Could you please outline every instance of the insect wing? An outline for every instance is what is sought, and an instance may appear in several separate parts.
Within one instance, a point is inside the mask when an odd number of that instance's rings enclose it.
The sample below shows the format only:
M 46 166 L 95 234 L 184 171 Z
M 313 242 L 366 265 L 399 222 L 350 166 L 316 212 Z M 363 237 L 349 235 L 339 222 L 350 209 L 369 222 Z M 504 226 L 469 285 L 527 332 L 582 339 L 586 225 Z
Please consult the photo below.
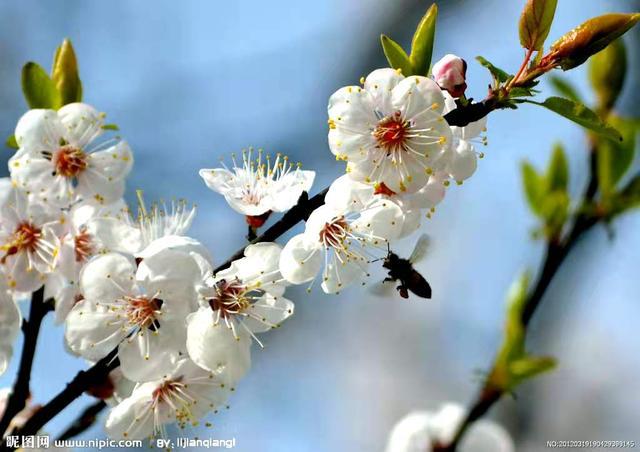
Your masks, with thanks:
M 417 241 L 413 251 L 408 259 L 413 265 L 423 259 L 427 252 L 430 242 L 429 236 L 425 234 L 422 234 Z

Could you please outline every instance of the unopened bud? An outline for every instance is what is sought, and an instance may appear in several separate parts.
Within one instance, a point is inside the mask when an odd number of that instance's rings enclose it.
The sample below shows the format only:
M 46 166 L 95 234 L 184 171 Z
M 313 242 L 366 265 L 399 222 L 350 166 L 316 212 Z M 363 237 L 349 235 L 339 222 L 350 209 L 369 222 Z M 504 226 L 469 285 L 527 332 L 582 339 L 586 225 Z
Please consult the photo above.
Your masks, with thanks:
M 466 75 L 467 63 L 461 58 L 452 54 L 448 54 L 434 64 L 432 71 L 433 77 L 437 84 L 443 89 L 449 92 L 449 94 L 455 98 L 461 97 L 464 93 L 467 87 L 466 82 Z
M 590 19 L 569 32 L 556 41 L 551 47 L 549 54 L 542 59 L 540 66 L 547 66 L 560 67 L 564 70 L 569 70 L 584 63 L 589 57 L 599 52 L 635 25 L 640 19 L 640 13 L 626 14 L 607 14 Z

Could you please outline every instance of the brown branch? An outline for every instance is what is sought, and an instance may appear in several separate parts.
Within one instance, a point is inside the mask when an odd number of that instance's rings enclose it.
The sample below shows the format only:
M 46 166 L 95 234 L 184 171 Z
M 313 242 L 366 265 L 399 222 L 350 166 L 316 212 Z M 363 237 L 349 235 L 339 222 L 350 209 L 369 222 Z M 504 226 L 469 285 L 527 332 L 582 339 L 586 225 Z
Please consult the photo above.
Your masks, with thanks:
M 95 424 L 98 416 L 108 405 L 102 400 L 99 400 L 88 406 L 76 419 L 58 438 L 59 442 L 73 438 L 89 429 L 89 428 Z
M 56 416 L 85 391 L 98 381 L 99 381 L 112 370 L 119 366 L 119 361 L 117 357 L 117 348 L 116 348 L 90 368 L 79 372 L 72 381 L 67 384 L 66 388 L 40 409 L 25 423 L 23 427 L 11 433 L 12 435 L 23 436 L 28 436 L 37 434 L 45 425 L 48 422 Z M 5 440 L 0 447 L 0 451 L 11 451 L 13 448 L 8 447 Z
M 7 431 L 13 418 L 25 408 L 30 395 L 30 385 L 31 373 L 37 345 L 40 330 L 42 322 L 47 313 L 53 309 L 53 303 L 44 301 L 44 287 L 42 287 L 33 293 L 30 305 L 29 318 L 23 322 L 22 327 L 24 339 L 19 367 L 14 385 L 5 410 L 0 421 L 0 436 Z

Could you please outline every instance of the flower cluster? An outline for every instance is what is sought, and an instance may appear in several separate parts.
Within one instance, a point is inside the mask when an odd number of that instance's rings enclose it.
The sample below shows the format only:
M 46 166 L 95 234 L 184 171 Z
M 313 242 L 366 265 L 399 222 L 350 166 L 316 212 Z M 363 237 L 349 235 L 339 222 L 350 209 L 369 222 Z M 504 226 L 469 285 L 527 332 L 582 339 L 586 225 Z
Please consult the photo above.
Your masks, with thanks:
M 134 158 L 126 142 L 118 137 L 103 139 L 105 115 L 86 104 L 72 103 L 57 110 L 37 109 L 28 111 L 17 123 L 15 135 L 19 148 L 9 162 L 11 177 L 0 182 L 0 265 L 0 371 L 5 371 L 22 318 L 16 302 L 28 292 L 44 289 L 44 299 L 54 303 L 57 323 L 64 323 L 67 351 L 93 363 L 116 351 L 120 367 L 89 392 L 112 405 L 105 427 L 112 437 L 140 438 L 166 434 L 166 424 L 194 425 L 225 404 L 232 390 L 250 368 L 253 343 L 262 346 L 260 335 L 279 326 L 294 313 L 294 303 L 284 296 L 288 285 L 318 282 L 325 293 L 336 293 L 354 283 L 365 282 L 372 262 L 386 254 L 391 241 L 411 236 L 442 199 L 451 180 L 462 182 L 475 172 L 477 152 L 473 142 L 485 128 L 482 121 L 463 128 L 450 127 L 443 116 L 455 106 L 454 91 L 438 84 L 454 80 L 458 88 L 465 73 L 451 74 L 457 66 L 452 62 L 439 82 L 426 77 L 405 77 L 393 69 L 377 69 L 362 81 L 364 85 L 341 88 L 329 100 L 329 147 L 337 159 L 346 161 L 346 173 L 332 182 L 322 205 L 309 214 L 304 229 L 283 246 L 258 240 L 247 246 L 242 257 L 215 272 L 211 254 L 199 241 L 187 235 L 196 212 L 183 201 L 146 207 L 140 194 L 138 209 L 130 209 L 122 198 Z M 200 169 L 200 175 L 208 187 L 223 196 L 233 210 L 243 215 L 254 233 L 269 221 L 271 214 L 292 210 L 311 188 L 316 175 L 278 153 L 274 158 L 260 151 L 248 150 L 230 167 Z

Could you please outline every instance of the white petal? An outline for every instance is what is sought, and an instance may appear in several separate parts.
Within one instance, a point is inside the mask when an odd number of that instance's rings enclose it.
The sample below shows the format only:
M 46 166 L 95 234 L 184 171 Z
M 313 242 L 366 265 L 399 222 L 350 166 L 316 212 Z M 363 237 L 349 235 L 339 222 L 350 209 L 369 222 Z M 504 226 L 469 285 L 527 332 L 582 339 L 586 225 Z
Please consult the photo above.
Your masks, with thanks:
M 210 308 L 202 307 L 187 318 L 187 350 L 192 360 L 199 366 L 209 371 L 216 372 L 224 369 L 228 384 L 233 385 L 247 372 L 250 366 L 250 353 L 251 339 L 247 332 L 240 327 L 236 329 L 236 337 L 223 321 L 215 325 L 214 320 L 214 313 Z
M 60 140 L 64 135 L 64 129 L 58 117 L 57 112 L 53 110 L 37 109 L 33 109 L 24 114 L 18 122 L 15 131 L 16 140 L 19 146 L 31 152 L 39 152 L 43 150 L 54 151 L 60 144 Z
M 318 273 L 322 265 L 322 257 L 321 244 L 310 242 L 305 234 L 299 234 L 289 240 L 282 251 L 279 263 L 280 271 L 283 277 L 289 282 L 293 284 L 300 284 L 313 280 Z
M 4 278 L 0 275 L 1 280 L 0 283 L 0 375 L 2 375 L 6 370 L 13 353 L 13 344 L 20 330 L 22 322 L 22 318 L 20 310 L 8 292 Z
M 277 180 L 270 191 L 271 203 L 271 210 L 277 212 L 283 212 L 288 210 L 295 205 L 303 192 L 308 192 L 312 186 L 315 176 L 315 171 L 308 171 L 296 170 L 289 173 Z
M 122 342 L 118 349 L 118 356 L 120 360 L 122 371 L 125 377 L 132 381 L 142 382 L 160 379 L 170 374 L 174 368 L 179 356 L 178 352 L 185 348 L 186 332 L 184 326 L 184 321 L 166 321 L 161 319 L 159 329 L 155 332 L 148 329 L 140 331 Z
M 397 238 L 400 234 L 402 229 L 403 213 L 401 208 L 395 203 L 389 200 L 383 200 L 377 201 L 362 212 L 360 217 L 352 223 L 354 230 L 368 239 L 375 245 L 380 245 L 385 240 L 391 240 Z
M 325 203 L 339 211 L 350 212 L 362 210 L 367 203 L 372 199 L 374 190 L 372 186 L 356 181 L 347 174 L 336 179 L 331 185 L 325 197 Z
M 197 305 L 196 284 L 200 283 L 201 279 L 200 268 L 191 254 L 168 248 L 153 254 L 147 258 L 143 259 L 138 268 L 136 279 L 146 290 L 149 295 L 153 294 L 156 297 L 164 301 L 162 308 L 163 312 L 181 312 L 185 314 L 196 309 Z
M 152 401 L 152 393 L 157 388 L 157 384 L 149 383 L 137 386 L 130 396 L 122 401 L 111 410 L 106 420 L 105 429 L 110 438 L 117 439 L 145 439 L 154 433 L 154 419 L 153 415 L 144 415 L 150 411 L 150 405 Z
M 432 452 L 429 446 L 434 440 L 430 430 L 433 414 L 428 412 L 414 412 L 409 414 L 396 423 L 391 432 L 387 443 L 386 452 Z
M 411 76 L 403 80 L 393 89 L 392 96 L 392 102 L 394 110 L 398 110 L 402 112 L 404 117 L 409 120 L 415 120 L 429 114 L 435 114 L 434 117 L 441 115 L 445 106 L 445 100 L 438 85 L 432 80 L 426 77 L 418 76 Z
M 199 172 L 200 178 L 201 176 L 207 186 L 207 187 L 223 195 L 228 191 L 230 182 L 234 179 L 234 174 L 227 170 L 222 168 L 215 168 L 213 169 L 201 169 Z
M 468 143 L 464 141 L 461 141 L 459 146 L 453 153 L 447 169 L 452 178 L 458 181 L 462 181 L 465 180 L 473 175 L 477 168 L 477 156 L 473 147 Z
M 255 303 L 251 305 L 247 312 L 248 316 L 241 321 L 253 332 L 256 333 L 264 332 L 277 327 L 285 320 L 293 314 L 294 310 L 294 303 L 286 298 L 280 297 L 275 297 L 269 294 L 266 294 Z
M 328 263 L 323 275 L 323 280 L 321 287 L 325 293 L 332 294 L 339 292 L 351 284 L 364 278 L 367 274 L 366 268 L 367 262 L 357 262 L 353 260 L 348 260 L 343 263 L 335 259 Z
M 365 80 L 364 85 L 365 90 L 373 97 L 374 104 L 384 117 L 394 112 L 391 100 L 391 94 L 394 88 L 405 78 L 402 74 L 395 70 L 390 68 L 376 69 L 368 75 Z
M 126 141 L 119 141 L 117 144 L 107 149 L 88 154 L 87 159 L 88 168 L 84 171 L 90 172 L 94 172 L 105 178 L 109 181 L 119 180 L 125 178 L 131 170 L 133 163 L 133 157 L 129 146 Z
M 330 120 L 329 145 L 332 153 L 338 156 L 345 156 L 350 159 L 359 160 L 363 158 L 362 152 L 375 144 L 375 140 L 371 134 L 378 121 L 375 111 L 375 106 L 371 97 L 365 90 L 356 86 L 342 88 L 333 94 L 329 101 L 328 112 Z
M 116 218 L 96 218 L 89 220 L 86 224 L 86 230 L 91 236 L 98 248 L 96 251 L 105 252 L 120 252 L 130 254 L 134 254 L 140 250 L 142 242 L 141 234 L 139 230 Z
M 197 240 L 189 237 L 183 236 L 172 235 L 159 238 L 151 242 L 141 251 L 136 255 L 142 259 L 146 259 L 152 256 L 152 255 L 165 249 L 171 249 L 191 254 L 197 254 L 207 261 L 212 263 L 212 259 L 208 249 Z
M 135 262 L 128 258 L 118 253 L 110 253 L 96 257 L 87 263 L 81 272 L 80 278 L 81 286 L 81 291 L 86 299 L 93 300 L 99 302 L 112 302 L 125 294 L 129 294 L 134 284 L 134 277 L 136 270 Z
M 66 320 L 65 336 L 67 344 L 72 351 L 89 360 L 96 361 L 107 355 L 112 350 L 126 337 L 127 331 L 122 328 L 116 314 L 107 307 L 86 299 L 79 302 L 73 307 Z
M 81 103 L 72 103 L 64 106 L 58 110 L 58 115 L 63 125 L 67 131 L 65 134 L 71 144 L 80 148 L 84 148 L 86 146 L 103 132 L 102 128 L 104 116 L 99 113 L 95 108 L 87 104 Z

